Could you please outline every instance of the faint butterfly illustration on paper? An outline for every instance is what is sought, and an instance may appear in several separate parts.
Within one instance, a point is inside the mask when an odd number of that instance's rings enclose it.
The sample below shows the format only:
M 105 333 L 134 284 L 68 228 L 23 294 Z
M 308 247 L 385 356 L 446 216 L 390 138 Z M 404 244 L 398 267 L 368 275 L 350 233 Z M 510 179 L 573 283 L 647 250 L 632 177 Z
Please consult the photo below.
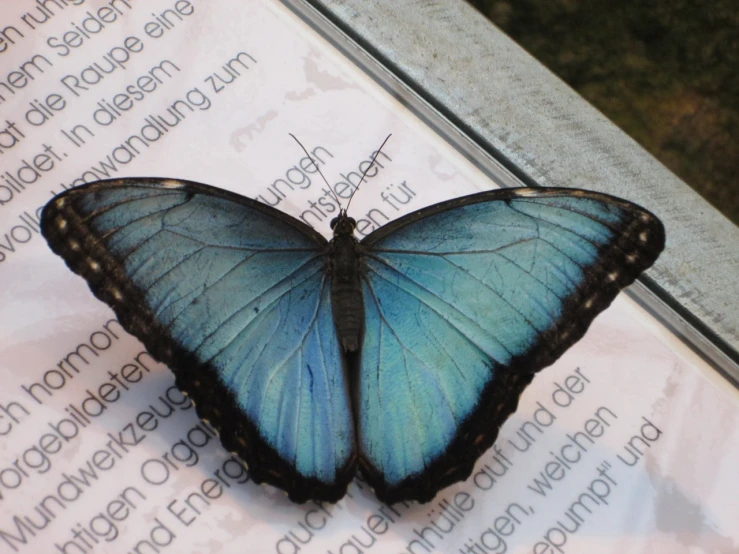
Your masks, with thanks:
M 149 178 L 126 178 L 98 182 L 71 189 L 52 199 L 42 213 L 42 231 L 53 251 L 86 280 L 94 294 L 113 308 L 122 325 L 175 373 L 177 385 L 195 401 L 198 413 L 220 431 L 222 443 L 246 463 L 253 480 L 283 488 L 294 502 L 340 500 L 358 470 L 384 503 L 406 500 L 430 501 L 440 489 L 468 477 L 477 458 L 492 445 L 504 420 L 516 409 L 519 396 L 537 371 L 550 365 L 581 337 L 597 314 L 657 258 L 664 245 L 664 227 L 654 215 L 630 202 L 602 194 L 572 189 L 498 189 L 449 200 L 399 218 L 358 241 L 353 237 L 355 222 L 343 208 L 331 224 L 334 235 L 331 241 L 297 219 L 257 201 L 195 182 Z

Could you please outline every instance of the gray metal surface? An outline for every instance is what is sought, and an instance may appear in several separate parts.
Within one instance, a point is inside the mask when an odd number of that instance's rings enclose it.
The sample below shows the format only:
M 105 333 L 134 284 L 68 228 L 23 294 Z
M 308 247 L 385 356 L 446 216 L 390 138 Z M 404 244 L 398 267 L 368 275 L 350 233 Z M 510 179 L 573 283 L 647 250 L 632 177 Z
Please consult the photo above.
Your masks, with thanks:
M 596 190 L 627 198 L 648 208 L 661 218 L 667 229 L 667 249 L 647 275 L 661 290 L 661 302 L 678 310 L 686 327 L 693 326 L 735 359 L 739 348 L 739 230 L 666 168 L 463 0 L 309 0 L 309 4 L 325 15 L 407 85 L 478 144 L 523 179 L 544 186 L 563 186 Z

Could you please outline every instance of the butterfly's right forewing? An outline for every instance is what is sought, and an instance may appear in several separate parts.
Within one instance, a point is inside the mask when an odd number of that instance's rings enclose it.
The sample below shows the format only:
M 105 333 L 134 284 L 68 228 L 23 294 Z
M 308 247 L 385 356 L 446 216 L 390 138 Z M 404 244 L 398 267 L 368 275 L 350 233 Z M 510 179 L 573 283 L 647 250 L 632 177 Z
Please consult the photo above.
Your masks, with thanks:
M 46 206 L 42 220 L 43 232 L 53 250 L 76 272 L 85 277 L 94 293 L 113 307 L 124 327 L 140 339 L 153 354 L 173 368 L 179 386 L 194 398 L 200 415 L 219 428 L 224 445 L 236 451 L 248 464 L 252 478 L 285 488 L 294 500 L 341 498 L 354 473 L 354 435 L 345 366 L 333 324 L 326 262 L 327 242 L 311 229 L 287 215 L 240 196 L 193 183 L 152 179 L 126 179 L 97 183 L 68 191 Z

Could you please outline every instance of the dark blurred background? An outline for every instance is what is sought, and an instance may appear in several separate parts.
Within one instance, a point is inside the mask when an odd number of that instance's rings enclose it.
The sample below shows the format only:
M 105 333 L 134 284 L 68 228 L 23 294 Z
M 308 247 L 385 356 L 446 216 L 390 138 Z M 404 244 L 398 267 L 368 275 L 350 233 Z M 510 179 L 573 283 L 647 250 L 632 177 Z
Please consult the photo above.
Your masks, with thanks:
M 734 0 L 715 0 L 708 2 L 680 0 L 535 0 L 468 0 L 532 55 L 556 74 L 734 222 L 739 225 L 739 4 Z

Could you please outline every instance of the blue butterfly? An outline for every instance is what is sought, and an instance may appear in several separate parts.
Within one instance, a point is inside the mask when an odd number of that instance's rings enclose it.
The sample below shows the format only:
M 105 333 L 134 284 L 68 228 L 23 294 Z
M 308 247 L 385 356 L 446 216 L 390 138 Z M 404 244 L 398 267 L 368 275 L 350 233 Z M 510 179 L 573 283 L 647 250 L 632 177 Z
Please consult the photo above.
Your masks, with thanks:
M 88 282 L 94 294 L 113 308 L 123 326 L 175 372 L 177 385 L 195 401 L 199 415 L 220 430 L 222 443 L 245 461 L 254 480 L 281 487 L 295 501 L 340 499 L 358 470 L 384 503 L 406 500 L 430 501 L 439 490 L 468 476 L 477 458 L 492 445 L 503 422 L 516 408 L 519 396 L 537 371 L 551 364 L 582 336 L 596 315 L 657 258 L 664 245 L 664 227 L 654 215 L 632 203 L 602 194 L 570 189 L 505 189 L 479 193 L 430 206 L 385 225 L 358 242 L 353 236 L 355 221 L 342 209 L 331 225 L 335 237 L 330 241 L 297 219 L 254 200 L 194 182 L 139 178 L 103 181 L 71 189 L 52 199 L 42 213 L 42 231 L 53 251 Z

